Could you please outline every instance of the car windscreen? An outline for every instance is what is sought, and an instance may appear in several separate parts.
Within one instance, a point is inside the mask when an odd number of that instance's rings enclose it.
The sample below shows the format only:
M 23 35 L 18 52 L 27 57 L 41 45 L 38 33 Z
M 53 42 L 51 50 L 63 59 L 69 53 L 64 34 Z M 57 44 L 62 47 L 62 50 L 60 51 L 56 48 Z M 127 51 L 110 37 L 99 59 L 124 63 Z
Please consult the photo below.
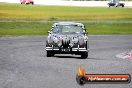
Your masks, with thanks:
M 55 27 L 54 26 L 53 33 L 82 33 L 83 31 L 82 27 L 77 25 L 59 25 Z

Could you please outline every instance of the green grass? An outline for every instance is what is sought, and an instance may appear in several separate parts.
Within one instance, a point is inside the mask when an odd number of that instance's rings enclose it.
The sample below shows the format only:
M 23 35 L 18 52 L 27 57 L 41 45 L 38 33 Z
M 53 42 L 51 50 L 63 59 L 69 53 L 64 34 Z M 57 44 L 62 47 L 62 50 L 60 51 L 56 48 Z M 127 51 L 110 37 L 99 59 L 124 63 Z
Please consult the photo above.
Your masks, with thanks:
M 12 4 L 0 3 L 0 19 L 3 20 L 131 20 L 132 18 L 132 8 L 117 8 L 113 7 L 109 8 L 110 7 L 80 7 L 56 6 L 49 6 L 33 5 L 28 5 Z
M 111 7 L 113 8 L 103 7 L 79 7 L 53 6 L 30 5 L 10 4 L 4 3 L 0 3 L 0 36 L 5 36 L 9 35 L 13 36 L 26 35 L 47 35 L 47 31 L 50 30 L 53 23 L 53 21 L 85 21 L 87 22 L 83 22 L 86 26 L 87 31 L 88 29 L 89 34 L 132 34 L 132 8 L 120 8 Z M 44 22 L 38 22 L 40 21 L 46 21 Z
M 9 35 L 14 35 L 12 36 L 19 35 L 17 36 L 22 35 L 43 35 L 47 34 L 47 32 L 50 28 L 51 27 L 51 23 L 47 23 L 35 22 L 0 22 L 0 36 Z
M 101 21 L 97 22 L 83 23 L 85 24 L 87 29 L 89 32 L 89 34 L 132 34 L 132 23 L 114 23 L 108 22 L 108 23 L 104 21 L 105 22 L 99 22 Z
M 0 22 L 0 36 L 10 35 L 13 36 L 28 35 L 47 35 L 47 31 L 51 29 L 51 26 L 53 22 Z M 108 23 L 104 21 L 100 22 L 102 21 L 97 21 L 99 22 L 84 22 L 84 23 L 86 26 L 86 28 L 90 35 L 91 34 L 132 34 L 132 23 Z

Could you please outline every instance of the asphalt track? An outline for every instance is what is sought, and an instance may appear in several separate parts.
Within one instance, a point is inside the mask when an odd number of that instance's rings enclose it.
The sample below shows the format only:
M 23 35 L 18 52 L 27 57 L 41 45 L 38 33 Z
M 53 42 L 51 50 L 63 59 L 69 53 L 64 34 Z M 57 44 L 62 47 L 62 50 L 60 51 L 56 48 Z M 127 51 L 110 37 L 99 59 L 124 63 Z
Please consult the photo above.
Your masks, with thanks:
M 45 44 L 46 37 L 44 36 L 32 36 L 28 37 L 24 36 L 14 37 L 0 37 L 0 88 L 132 88 L 132 82 L 128 84 L 87 84 L 83 86 L 78 85 L 75 80 L 77 67 L 80 65 L 85 69 L 88 74 L 111 74 L 109 73 L 116 74 L 131 74 L 132 76 L 132 61 L 124 59 L 116 58 L 115 55 L 126 51 L 132 50 L 132 35 L 91 35 L 90 37 L 89 35 L 90 47 L 89 58 L 85 59 L 79 59 L 80 56 L 70 55 L 57 55 L 54 57 L 46 57 Z

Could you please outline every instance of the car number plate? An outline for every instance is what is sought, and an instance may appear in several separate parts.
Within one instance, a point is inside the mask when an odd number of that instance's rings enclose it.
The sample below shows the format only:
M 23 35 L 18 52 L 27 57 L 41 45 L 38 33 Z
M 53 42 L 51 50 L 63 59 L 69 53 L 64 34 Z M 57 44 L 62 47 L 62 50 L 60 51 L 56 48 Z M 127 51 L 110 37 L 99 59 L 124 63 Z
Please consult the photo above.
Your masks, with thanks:
M 62 49 L 62 51 L 64 51 L 68 52 L 69 50 L 67 47 L 66 49 Z

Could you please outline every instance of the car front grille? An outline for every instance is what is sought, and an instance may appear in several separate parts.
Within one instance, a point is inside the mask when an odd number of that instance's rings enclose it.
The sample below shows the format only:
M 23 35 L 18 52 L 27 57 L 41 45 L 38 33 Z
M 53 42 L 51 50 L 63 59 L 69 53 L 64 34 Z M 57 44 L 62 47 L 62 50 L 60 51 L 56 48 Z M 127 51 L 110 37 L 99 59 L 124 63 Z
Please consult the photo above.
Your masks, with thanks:
M 70 43 L 70 40 L 62 40 L 62 44 L 63 48 L 68 48 Z

